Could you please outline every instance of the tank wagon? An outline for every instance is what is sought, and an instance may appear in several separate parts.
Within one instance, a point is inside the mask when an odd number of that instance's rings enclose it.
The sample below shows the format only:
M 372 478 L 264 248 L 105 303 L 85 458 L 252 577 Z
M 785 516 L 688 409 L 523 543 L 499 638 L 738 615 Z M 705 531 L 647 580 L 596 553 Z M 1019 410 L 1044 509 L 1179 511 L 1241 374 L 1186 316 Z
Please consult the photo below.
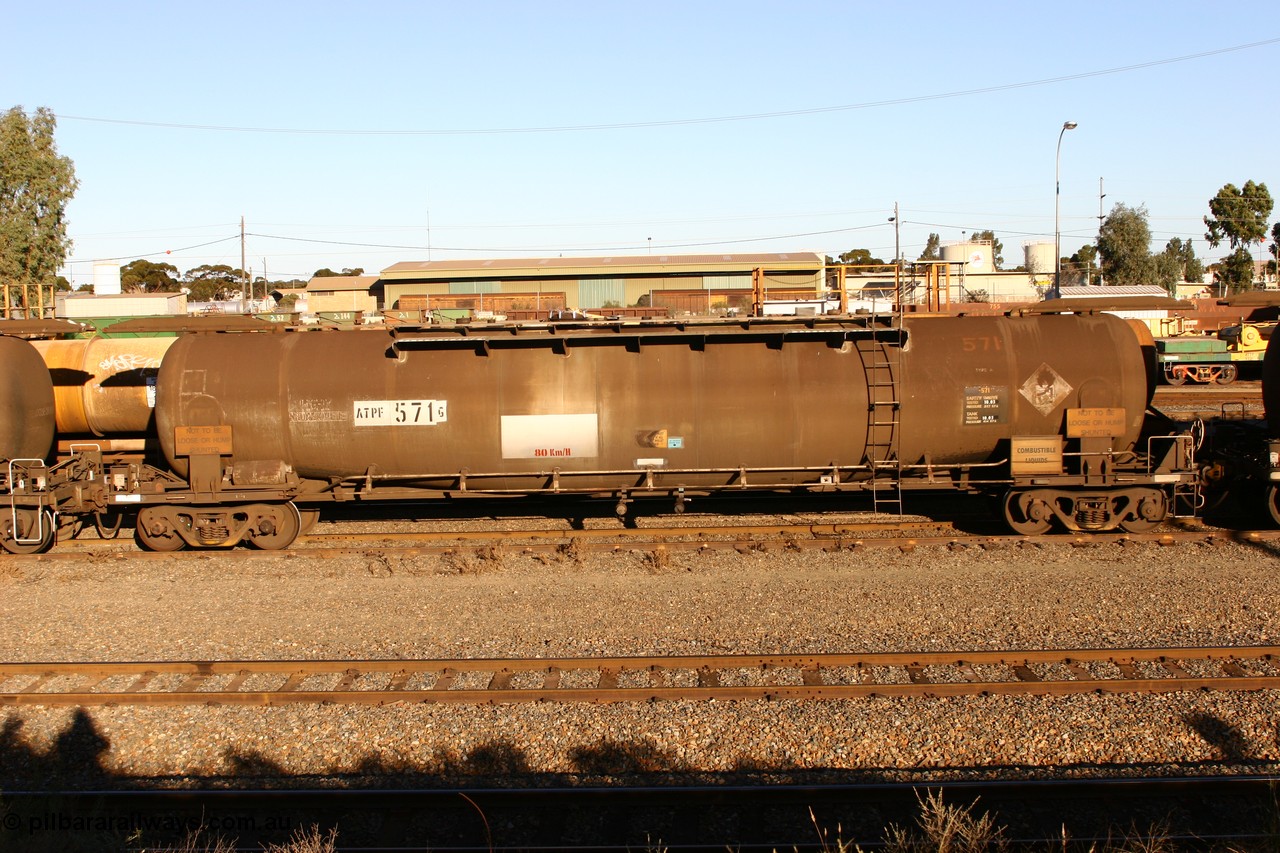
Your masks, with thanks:
M 54 516 L 44 495 L 48 474 L 46 460 L 50 452 L 55 430 L 53 389 L 50 377 L 38 353 L 30 343 L 19 338 L 0 335 L 0 495 L 5 496 L 5 506 L 0 507 L 0 548 L 15 553 L 39 552 L 52 544 L 54 533 Z
M 877 509 L 900 510 L 903 492 L 918 489 L 978 492 L 999 496 L 1004 518 L 1016 532 L 1043 533 L 1055 522 L 1070 530 L 1147 529 L 1163 520 L 1196 483 L 1189 437 L 1144 433 L 1151 391 L 1147 361 L 1127 323 L 1107 315 L 1035 315 L 995 317 L 918 317 L 892 325 L 870 318 L 512 325 L 184 335 L 169 347 L 157 377 L 155 423 L 167 466 L 106 465 L 98 489 L 78 492 L 80 510 L 136 513 L 137 539 L 149 549 L 250 544 L 265 548 L 288 547 L 308 518 L 326 503 L 575 493 L 615 501 L 620 514 L 638 498 L 666 498 L 678 512 L 694 496 L 737 491 L 869 492 Z
M 132 338 L 97 338 L 36 340 L 31 343 L 47 366 L 53 384 L 57 432 L 59 436 L 100 437 L 143 436 L 153 431 L 152 414 L 154 408 L 156 378 L 164 353 L 174 341 L 174 337 Z
M 1267 481 L 1265 496 L 1266 507 L 1273 522 L 1280 526 L 1280 342 L 1280 335 L 1272 335 L 1267 345 L 1262 366 L 1262 391 L 1266 426 L 1265 475 Z
M 438 326 L 348 330 L 201 331 L 166 340 L 160 369 L 70 347 L 46 347 L 44 370 L 30 344 L 13 340 L 26 362 L 6 357 L 3 394 L 17 395 L 34 377 L 53 378 L 35 398 L 17 397 L 4 411 L 39 412 L 4 428 L 38 432 L 35 447 L 21 447 L 5 433 L 5 453 L 45 458 L 51 441 L 55 391 L 63 436 L 61 462 L 9 481 L 8 550 L 42 550 L 52 545 L 54 513 L 116 524 L 131 516 L 140 545 L 157 550 L 249 544 L 261 548 L 286 548 L 326 503 L 455 500 L 478 496 L 582 495 L 613 501 L 621 515 L 640 498 L 666 499 L 677 512 L 694 496 L 744 491 L 869 493 L 877 510 L 899 512 L 906 492 L 925 489 L 997 496 L 1004 519 L 1015 531 L 1147 529 L 1199 497 L 1193 441 L 1147 417 L 1154 382 L 1153 355 L 1124 321 L 1102 314 L 1046 314 L 996 317 L 862 317 Z M 112 443 L 145 423 L 148 455 L 116 453 Z

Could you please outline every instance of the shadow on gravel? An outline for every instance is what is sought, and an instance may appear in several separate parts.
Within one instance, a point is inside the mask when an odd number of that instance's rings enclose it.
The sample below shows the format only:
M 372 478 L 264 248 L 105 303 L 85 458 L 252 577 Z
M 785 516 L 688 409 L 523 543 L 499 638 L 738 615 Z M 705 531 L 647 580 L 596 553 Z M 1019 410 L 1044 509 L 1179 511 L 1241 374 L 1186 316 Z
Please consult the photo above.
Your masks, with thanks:
M 568 521 L 572 528 L 580 529 L 589 522 L 624 523 L 629 527 L 641 522 L 660 525 L 683 518 L 673 512 L 673 502 L 667 499 L 637 497 L 630 505 L 625 523 L 616 518 L 613 501 L 569 496 L 550 498 L 526 498 L 499 500 L 468 499 L 462 504 L 400 504 L 348 506 L 325 504 L 322 518 L 334 521 L 399 521 L 491 518 L 496 519 L 536 517 Z M 753 516 L 766 517 L 831 513 L 872 514 L 876 510 L 870 493 L 781 495 L 755 492 L 738 495 L 731 494 L 691 498 L 686 505 L 688 512 L 741 517 L 746 522 Z M 985 498 L 944 491 L 917 491 L 904 496 L 903 513 L 951 523 L 960 531 L 988 535 L 1007 533 L 998 503 Z
M 98 730 L 90 714 L 85 709 L 76 709 L 70 723 L 46 750 L 38 750 L 22 737 L 22 722 L 17 716 L 7 716 L 0 728 L 0 794 L 8 788 L 35 786 L 40 788 L 95 787 L 111 784 L 115 779 L 105 768 L 103 760 L 110 748 L 110 743 Z
M 224 754 L 225 771 L 216 775 L 148 778 L 116 775 L 109 768 L 110 745 L 87 710 L 80 709 L 47 747 L 25 738 L 20 717 L 10 713 L 0 726 L 0 850 L 130 850 L 180 844 L 197 828 L 207 837 L 239 838 L 243 850 L 286 841 L 299 827 L 337 828 L 341 846 L 429 845 L 434 849 L 625 845 L 638 851 L 707 844 L 739 850 L 819 845 L 815 822 L 846 841 L 880 844 L 890 824 L 909 828 L 920 814 L 917 794 L 942 779 L 1031 780 L 1096 776 L 1191 776 L 1227 773 L 1276 773 L 1278 762 L 1257 759 L 1275 745 L 1251 745 L 1237 726 L 1209 713 L 1187 714 L 1181 721 L 1221 755 L 1221 760 L 1158 764 L 889 768 L 833 769 L 743 758 L 732 771 L 698 772 L 676 753 L 645 743 L 582 735 L 584 743 L 567 748 L 568 773 L 534 773 L 530 753 L 519 743 L 503 740 L 479 744 L 463 753 L 442 749 L 413 762 L 372 752 L 323 774 L 297 776 L 263 753 L 228 749 Z M 1058 838 L 1082 839 L 1143 835 L 1156 826 L 1164 833 L 1205 836 L 1277 827 L 1280 814 L 1273 789 L 1268 797 L 1196 793 L 1110 796 L 1047 802 L 1034 794 L 981 794 L 982 805 L 1013 838 Z M 953 787 L 944 789 L 947 800 L 968 807 L 979 794 Z M 620 794 L 640 788 L 670 789 L 638 802 Z M 576 789 L 578 799 L 549 799 L 549 789 Z M 201 789 L 174 799 L 154 792 L 182 788 Z M 286 792 L 325 790 L 301 799 Z M 744 789 L 769 790 L 767 800 Z M 1081 843 L 1078 849 L 1106 850 Z
M 1218 750 L 1225 761 L 1231 762 L 1248 763 L 1255 760 L 1254 753 L 1242 732 L 1235 726 L 1213 715 L 1202 713 L 1185 714 L 1182 720 L 1208 744 Z

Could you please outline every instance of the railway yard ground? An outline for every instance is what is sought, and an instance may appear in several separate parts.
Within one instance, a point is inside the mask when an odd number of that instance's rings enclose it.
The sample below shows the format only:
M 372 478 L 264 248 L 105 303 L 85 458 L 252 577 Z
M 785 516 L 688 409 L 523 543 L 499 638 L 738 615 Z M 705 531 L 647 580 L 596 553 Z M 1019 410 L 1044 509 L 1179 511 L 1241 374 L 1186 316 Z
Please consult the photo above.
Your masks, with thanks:
M 236 560 L 215 552 L 146 558 L 123 542 L 73 555 L 0 559 L 0 661 L 519 658 L 1280 645 L 1277 542 L 1081 543 L 820 550 L 598 551 L 523 552 L 516 546 L 452 553 L 397 553 L 372 543 L 322 560 L 306 548 Z M 707 786 L 937 785 L 944 782 L 1263 775 L 1280 773 L 1280 708 L 1275 691 L 1197 692 L 1157 693 L 614 703 L 197 705 L 3 708 L 0 753 L 5 789 L 214 788 L 398 789 Z M 835 804 L 818 804 L 815 820 L 874 841 L 878 811 L 857 819 Z M 1223 817 L 1221 833 L 1253 832 L 1280 813 Z M 1131 826 L 1179 828 L 1177 815 L 1134 807 Z M 489 826 L 478 847 L 527 844 L 519 829 Z M 316 535 L 389 529 L 383 522 L 320 523 Z M 721 841 L 747 849 L 728 829 Z M 657 845 L 664 823 L 648 823 Z

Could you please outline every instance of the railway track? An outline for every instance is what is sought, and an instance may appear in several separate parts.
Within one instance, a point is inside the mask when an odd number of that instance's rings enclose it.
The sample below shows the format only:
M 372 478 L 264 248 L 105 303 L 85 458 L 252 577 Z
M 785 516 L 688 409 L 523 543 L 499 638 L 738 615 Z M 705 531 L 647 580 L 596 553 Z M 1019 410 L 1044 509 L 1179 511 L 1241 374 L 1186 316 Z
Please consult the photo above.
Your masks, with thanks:
M 185 705 L 214 704 L 256 705 L 315 704 L 590 702 L 596 703 L 710 700 L 845 699 L 872 697 L 932 697 L 1004 694 L 1165 693 L 1202 690 L 1245 691 L 1280 689 L 1280 646 L 821 654 L 499 659 L 80 662 L 0 662 L 0 706 Z
M 357 532 L 318 532 L 301 536 L 289 551 L 264 551 L 247 548 L 146 552 L 123 540 L 78 539 L 61 542 L 55 552 L 35 555 L 3 555 L 4 563 L 81 561 L 89 557 L 154 561 L 203 560 L 216 553 L 219 559 L 330 559 L 367 556 L 394 557 L 477 555 L 482 558 L 511 554 L 573 556 L 589 553 L 736 551 L 744 553 L 782 549 L 831 551 L 869 549 L 913 550 L 919 547 L 1002 549 L 1012 547 L 1070 546 L 1077 547 L 1122 546 L 1143 543 L 1163 545 L 1245 543 L 1255 545 L 1280 541 L 1279 530 L 1232 530 L 1189 524 L 1145 532 L 1018 534 L 987 534 L 962 531 L 952 521 L 908 521 L 896 522 L 708 525 L 580 530 L 535 528 L 518 530 L 452 530 Z
M 1209 385 L 1157 386 L 1152 401 L 1152 407 L 1177 417 L 1212 417 L 1261 418 L 1264 414 L 1260 383 L 1255 381 L 1245 381 L 1226 386 Z

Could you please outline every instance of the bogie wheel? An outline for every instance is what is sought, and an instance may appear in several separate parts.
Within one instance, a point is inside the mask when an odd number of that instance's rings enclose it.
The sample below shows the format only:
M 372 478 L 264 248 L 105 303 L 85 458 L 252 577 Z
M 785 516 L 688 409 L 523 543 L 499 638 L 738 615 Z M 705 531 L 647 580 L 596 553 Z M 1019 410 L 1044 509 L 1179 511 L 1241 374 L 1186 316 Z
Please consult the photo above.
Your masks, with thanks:
M 1236 379 L 1238 375 L 1238 369 L 1235 364 L 1224 365 L 1215 380 L 1216 384 L 1225 385 L 1232 384 Z
M 1165 380 L 1169 385 L 1176 386 L 1182 386 L 1187 380 L 1187 374 L 1186 370 L 1180 367 L 1174 367 L 1163 372 Z
M 107 540 L 113 540 L 117 538 L 122 527 L 123 517 L 122 513 L 109 514 L 105 512 L 95 512 L 94 517 L 94 524 L 100 538 Z
M 308 533 L 315 525 L 320 520 L 320 509 L 307 509 L 303 510 L 299 509 L 300 523 L 299 536 Z
M 1119 522 L 1119 527 L 1123 530 L 1134 533 L 1143 533 L 1148 532 L 1164 521 L 1168 514 L 1168 502 L 1163 494 L 1158 492 L 1153 492 L 1143 496 L 1137 500 L 1130 513 Z
M 1152 530 L 1160 523 L 1157 521 L 1152 521 L 1144 519 L 1140 519 L 1126 518 L 1119 523 L 1120 528 L 1126 532 L 1137 533 L 1144 533 Z
M 280 550 L 286 548 L 293 543 L 299 534 L 302 527 L 301 513 L 291 501 L 283 504 L 258 504 L 247 508 L 259 516 L 257 523 L 259 528 L 255 535 L 246 537 L 253 547 L 263 550 Z
M 185 540 L 174 530 L 160 513 L 149 508 L 145 508 L 139 511 L 135 528 L 135 537 L 138 544 L 145 550 L 161 552 L 172 552 L 182 550 L 186 545 Z
M 1043 502 L 1016 491 L 1011 491 L 1005 495 L 1003 502 L 1003 513 L 1005 521 L 1012 530 L 1021 535 L 1040 535 L 1050 530 L 1052 519 L 1052 510 Z
M 1272 520 L 1276 525 L 1280 526 L 1280 487 L 1274 486 L 1270 486 L 1267 490 L 1267 496 L 1266 501 L 1269 514 Z
M 56 539 L 56 523 L 52 511 L 47 509 L 35 510 L 12 510 L 5 508 L 0 511 L 0 547 L 12 554 L 39 554 L 48 551 L 53 545 Z

